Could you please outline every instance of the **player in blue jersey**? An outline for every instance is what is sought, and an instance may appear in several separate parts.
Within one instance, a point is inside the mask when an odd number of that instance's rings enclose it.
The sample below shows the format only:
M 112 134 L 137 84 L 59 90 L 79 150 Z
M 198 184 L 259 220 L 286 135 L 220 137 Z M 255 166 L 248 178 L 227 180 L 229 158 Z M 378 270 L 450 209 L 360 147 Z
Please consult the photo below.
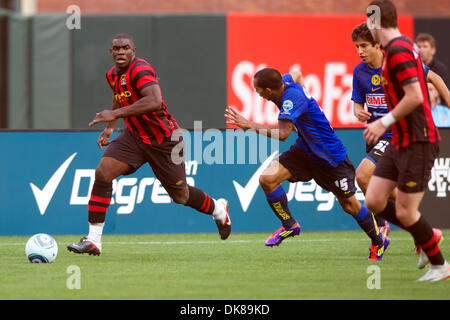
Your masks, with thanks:
M 298 235 L 300 231 L 300 226 L 289 210 L 287 196 L 280 183 L 287 180 L 291 182 L 315 180 L 318 185 L 334 194 L 344 211 L 352 215 L 371 240 L 369 260 L 380 260 L 389 244 L 389 238 L 383 239 L 376 224 L 372 213 L 355 198 L 355 169 L 349 158 L 345 147 L 335 133 L 318 104 L 300 84 L 301 74 L 294 72 L 282 76 L 278 70 L 271 68 L 266 68 L 259 71 L 254 75 L 253 84 L 257 93 L 265 99 L 274 102 L 280 111 L 277 126 L 265 126 L 250 122 L 233 109 L 228 108 L 225 115 L 228 123 L 244 129 L 252 129 L 259 133 L 275 139 L 285 141 L 292 131 L 296 131 L 298 135 L 296 142 L 289 150 L 283 153 L 266 168 L 260 177 L 259 181 L 270 206 L 283 225 L 266 240 L 266 246 L 278 245 L 286 238 Z
M 353 73 L 353 85 L 352 92 L 353 108 L 354 114 L 359 121 L 370 123 L 388 113 L 388 108 L 381 81 L 381 66 L 383 59 L 383 53 L 380 48 L 380 44 L 375 43 L 365 22 L 353 29 L 351 37 L 357 49 L 358 54 L 362 62 L 355 67 Z M 356 181 L 365 195 L 371 177 L 377 163 L 380 158 L 389 144 L 392 137 L 391 128 L 381 136 L 375 145 L 370 145 L 366 144 L 366 156 L 361 162 L 356 170 Z M 390 230 L 389 224 L 381 217 L 375 216 L 376 221 L 383 236 L 386 237 Z M 391 195 L 393 199 L 396 195 L 396 188 Z
M 351 35 L 352 40 L 356 46 L 357 52 L 362 61 L 354 68 L 353 75 L 353 85 L 352 92 L 353 108 L 354 114 L 359 121 L 370 123 L 378 119 L 388 113 L 387 101 L 381 83 L 381 68 L 384 56 L 379 43 L 375 42 L 365 21 L 364 22 L 354 28 Z M 392 137 L 392 132 L 389 128 L 378 140 L 374 145 L 366 145 L 366 156 L 361 162 L 356 170 L 356 181 L 365 195 L 371 177 L 379 160 L 382 156 Z M 440 76 L 433 72 L 424 64 L 424 70 L 426 74 L 428 82 L 435 84 L 440 94 L 447 97 L 449 96 L 448 89 Z M 382 217 L 375 215 L 376 221 L 383 236 L 387 236 L 391 227 Z M 427 264 L 428 260 L 423 253 L 418 263 L 418 268 L 422 268 Z M 395 188 L 390 195 L 392 208 L 395 208 L 394 201 L 398 190 Z M 442 232 L 437 229 L 433 229 L 438 239 L 442 239 Z

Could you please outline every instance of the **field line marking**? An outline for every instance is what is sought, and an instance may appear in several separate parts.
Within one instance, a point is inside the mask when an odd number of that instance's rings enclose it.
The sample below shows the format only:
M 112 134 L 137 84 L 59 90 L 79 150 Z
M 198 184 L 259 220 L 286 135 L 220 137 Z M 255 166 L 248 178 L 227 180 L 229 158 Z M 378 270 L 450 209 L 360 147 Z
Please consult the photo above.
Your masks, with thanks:
M 264 242 L 264 238 L 259 240 L 229 240 L 225 241 L 215 240 L 179 241 L 105 241 L 101 243 L 104 245 L 167 245 L 173 245 L 206 244 L 222 244 L 230 243 L 234 244 L 245 243 L 260 243 Z M 350 241 L 369 241 L 369 239 L 350 239 L 339 239 L 289 239 L 289 242 L 327 242 Z M 25 245 L 26 242 L 16 242 L 14 243 L 0 243 L 0 247 L 5 246 L 16 246 Z M 412 241 L 412 238 L 390 238 L 391 241 Z

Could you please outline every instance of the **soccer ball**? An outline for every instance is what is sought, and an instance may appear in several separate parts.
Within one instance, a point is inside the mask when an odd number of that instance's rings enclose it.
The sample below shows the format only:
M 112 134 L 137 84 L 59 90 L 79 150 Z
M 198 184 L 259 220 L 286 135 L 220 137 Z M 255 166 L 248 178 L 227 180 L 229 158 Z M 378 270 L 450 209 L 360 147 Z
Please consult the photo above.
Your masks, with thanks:
M 52 236 L 43 233 L 39 233 L 34 235 L 30 237 L 26 244 L 25 249 L 25 253 L 30 262 L 35 263 L 49 263 L 53 262 L 56 258 L 58 252 L 58 248 L 57 244 L 55 240 Z

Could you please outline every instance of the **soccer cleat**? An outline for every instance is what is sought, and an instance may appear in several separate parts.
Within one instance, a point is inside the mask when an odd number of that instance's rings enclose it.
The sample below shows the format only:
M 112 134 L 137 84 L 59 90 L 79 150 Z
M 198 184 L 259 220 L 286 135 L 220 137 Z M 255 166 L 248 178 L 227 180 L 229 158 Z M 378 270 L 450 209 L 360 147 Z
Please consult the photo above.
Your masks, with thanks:
M 386 221 L 385 220 L 385 225 L 380 227 L 379 226 L 379 230 L 382 235 L 383 241 L 387 238 L 387 237 L 390 232 L 390 226 L 388 222 Z
M 268 246 L 273 247 L 274 245 L 279 246 L 283 240 L 284 240 L 289 237 L 293 237 L 300 234 L 301 229 L 299 224 L 298 222 L 291 228 L 284 228 L 283 226 L 277 230 L 270 236 L 266 239 L 265 245 Z
M 382 259 L 383 255 L 388 247 L 390 243 L 390 242 L 389 238 L 385 237 L 381 245 L 375 246 L 371 245 L 369 248 L 370 252 L 369 256 L 367 259 L 367 260 L 374 261 L 378 261 Z
M 433 282 L 443 280 L 450 278 L 450 267 L 446 261 L 445 261 L 444 265 L 432 265 L 431 263 L 429 270 L 422 277 L 415 281 L 421 282 L 428 281 Z
M 427 256 L 423 250 L 416 244 L 416 252 L 419 256 L 419 260 L 418 261 L 417 266 L 419 269 L 423 269 L 429 262 L 429 260 Z M 433 232 L 437 241 L 438 245 L 444 240 L 443 235 L 441 230 L 436 228 L 432 228 Z
M 220 237 L 222 240 L 226 240 L 229 236 L 231 232 L 231 221 L 229 215 L 228 208 L 229 210 L 228 201 L 222 198 L 215 201 L 216 209 L 213 214 L 213 218 L 217 225 Z
M 99 256 L 101 252 L 101 244 L 96 243 L 86 237 L 82 237 L 79 243 L 72 243 L 67 246 L 67 250 L 80 254 L 87 253 L 91 255 Z

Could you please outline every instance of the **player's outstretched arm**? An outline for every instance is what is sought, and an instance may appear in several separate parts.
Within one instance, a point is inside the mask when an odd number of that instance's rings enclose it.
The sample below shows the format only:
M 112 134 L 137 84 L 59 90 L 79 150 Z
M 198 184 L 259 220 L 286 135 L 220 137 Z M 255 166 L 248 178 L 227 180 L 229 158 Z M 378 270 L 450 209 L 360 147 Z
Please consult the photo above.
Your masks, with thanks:
M 148 86 L 141 90 L 142 98 L 136 102 L 130 105 L 125 108 L 119 108 L 112 110 L 104 110 L 96 115 L 92 122 L 88 126 L 92 126 L 100 122 L 109 122 L 114 121 L 120 118 L 124 118 L 128 117 L 141 115 L 159 110 L 162 106 L 162 101 L 161 92 L 160 88 L 158 84 L 152 84 L 154 85 Z
M 299 84 L 303 87 L 305 86 L 304 84 L 304 80 L 301 71 L 291 71 L 290 74 L 295 82 Z
M 444 99 L 447 105 L 450 106 L 450 92 L 448 88 L 442 78 L 437 74 L 431 70 L 429 70 L 427 76 L 427 82 L 429 82 L 433 84 L 438 92 Z
M 271 138 L 280 140 L 285 141 L 289 136 L 294 127 L 293 123 L 288 120 L 279 120 L 278 126 L 266 126 L 251 122 L 241 115 L 236 111 L 230 107 L 228 107 L 225 112 L 225 116 L 227 124 L 230 124 L 246 130 L 249 129 L 254 130 L 258 133 L 267 136 Z

